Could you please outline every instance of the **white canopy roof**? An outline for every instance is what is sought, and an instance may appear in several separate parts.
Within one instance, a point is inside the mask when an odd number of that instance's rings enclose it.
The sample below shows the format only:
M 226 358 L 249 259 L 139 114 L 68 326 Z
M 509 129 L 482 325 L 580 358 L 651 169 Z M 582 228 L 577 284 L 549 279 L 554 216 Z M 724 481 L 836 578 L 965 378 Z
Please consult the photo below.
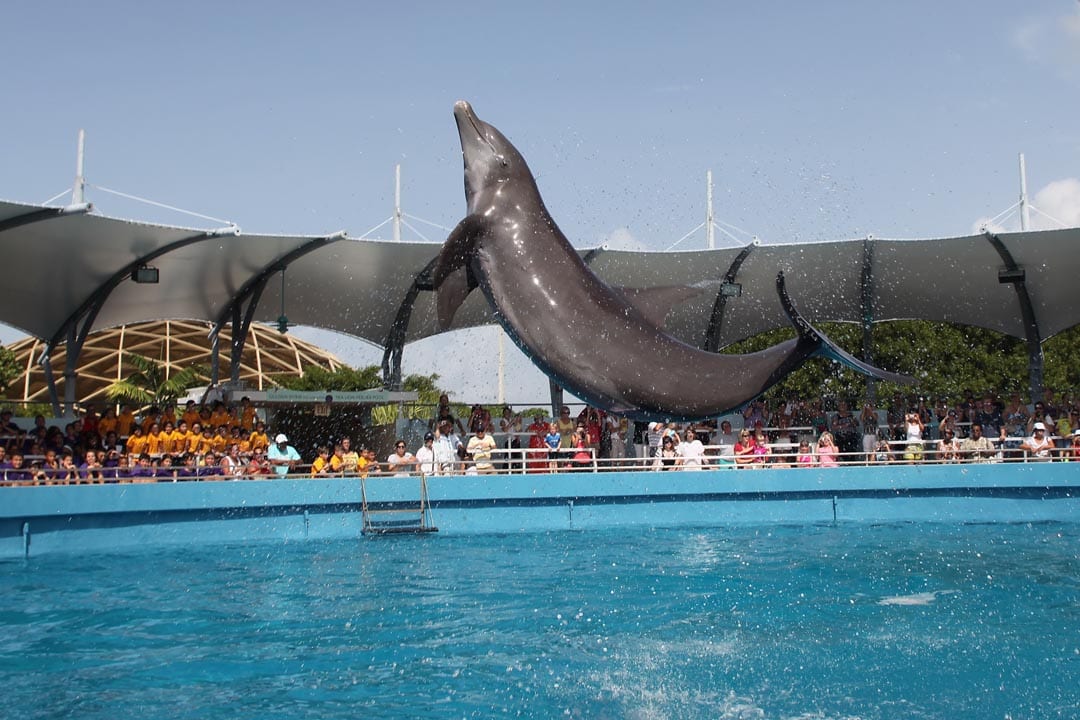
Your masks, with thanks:
M 8 264 L 0 285 L 0 320 L 41 339 L 64 342 L 70 329 L 91 331 L 139 321 L 166 319 L 232 320 L 231 305 L 242 307 L 252 288 L 265 284 L 252 318 L 273 323 L 282 312 L 280 267 L 284 267 L 285 312 L 291 323 L 332 329 L 387 347 L 395 320 L 414 283 L 439 253 L 439 244 L 363 240 L 344 237 L 260 236 L 154 225 L 32 205 L 0 202 L 0 247 Z M 912 318 L 968 324 L 1026 339 L 1022 292 L 1029 298 L 1034 332 L 1040 342 L 1080 321 L 1075 282 L 1080 273 L 1080 229 L 918 240 L 852 240 L 684 252 L 627 252 L 599 249 L 581 252 L 599 276 L 614 286 L 698 285 L 704 294 L 669 315 L 669 331 L 693 345 L 702 345 L 725 274 L 741 286 L 741 296 L 727 298 L 717 337 L 719 347 L 787 323 L 775 291 L 776 272 L 783 270 L 795 305 L 812 321 L 862 321 L 864 267 L 869 269 L 868 310 L 875 322 Z M 436 333 L 433 292 L 418 291 L 403 339 L 406 343 Z M 485 299 L 476 292 L 456 314 L 455 329 L 494 321 Z M 131 270 L 141 265 L 159 268 L 159 283 L 144 284 L 131 281 Z M 1010 257 L 1025 276 L 1021 285 L 999 283 L 999 271 L 1010 267 Z

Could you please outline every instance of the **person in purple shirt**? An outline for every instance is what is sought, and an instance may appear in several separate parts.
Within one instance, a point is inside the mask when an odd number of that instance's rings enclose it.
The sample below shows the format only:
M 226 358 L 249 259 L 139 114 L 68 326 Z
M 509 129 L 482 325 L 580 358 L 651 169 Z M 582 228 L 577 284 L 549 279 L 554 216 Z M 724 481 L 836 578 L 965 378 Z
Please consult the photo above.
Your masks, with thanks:
M 134 482 L 145 481 L 152 481 L 156 475 L 156 469 L 152 466 L 150 455 L 146 453 L 139 454 L 137 462 L 130 467 L 128 471 L 128 475 Z
M 10 461 L 7 467 L 3 469 L 3 475 L 6 480 L 10 482 L 15 482 L 28 481 L 33 479 L 33 474 L 31 470 L 24 465 L 24 455 L 20 452 L 16 451 L 10 455 Z
M 175 469 L 175 478 L 179 481 L 188 481 L 197 479 L 198 473 L 198 469 L 196 466 L 196 457 L 193 453 L 188 453 L 183 456 L 183 464 Z
M 84 461 L 79 467 L 81 480 L 92 482 L 102 482 L 104 478 L 103 472 L 104 468 L 98 460 L 97 454 L 95 450 L 87 450 Z
M 158 482 L 162 482 L 175 481 L 177 467 L 174 466 L 172 455 L 163 455 L 160 459 L 156 471 L 156 478 Z

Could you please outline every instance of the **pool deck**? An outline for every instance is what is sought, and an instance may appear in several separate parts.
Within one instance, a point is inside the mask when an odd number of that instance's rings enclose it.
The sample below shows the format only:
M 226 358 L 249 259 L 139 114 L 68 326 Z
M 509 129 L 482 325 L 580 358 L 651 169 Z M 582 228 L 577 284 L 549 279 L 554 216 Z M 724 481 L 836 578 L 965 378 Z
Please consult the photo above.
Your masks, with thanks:
M 641 471 L 430 477 L 426 479 L 431 521 L 439 535 L 580 529 L 629 525 L 655 526 L 851 522 L 1080 522 L 1080 462 L 1019 464 L 905 465 L 749 470 L 722 469 L 680 472 Z M 419 478 L 372 477 L 362 486 L 358 478 L 215 481 L 167 483 L 0 487 L 0 558 L 21 558 L 45 553 L 113 549 L 156 543 L 235 542 L 274 539 L 362 538 L 364 494 L 370 511 L 415 507 L 421 491 Z

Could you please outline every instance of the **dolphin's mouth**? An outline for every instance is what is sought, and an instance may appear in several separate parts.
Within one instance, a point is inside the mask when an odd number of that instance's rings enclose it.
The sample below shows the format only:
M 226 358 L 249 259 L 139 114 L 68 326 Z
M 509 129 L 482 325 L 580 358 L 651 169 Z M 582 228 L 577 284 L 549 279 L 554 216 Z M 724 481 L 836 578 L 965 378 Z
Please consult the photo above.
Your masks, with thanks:
M 459 136 L 464 152 L 466 139 L 463 131 L 466 123 L 472 130 L 475 136 L 475 140 L 480 142 L 487 146 L 495 157 L 505 166 L 505 159 L 488 137 L 481 127 L 480 123 L 468 101 L 460 100 L 455 103 L 454 112 L 459 131 Z

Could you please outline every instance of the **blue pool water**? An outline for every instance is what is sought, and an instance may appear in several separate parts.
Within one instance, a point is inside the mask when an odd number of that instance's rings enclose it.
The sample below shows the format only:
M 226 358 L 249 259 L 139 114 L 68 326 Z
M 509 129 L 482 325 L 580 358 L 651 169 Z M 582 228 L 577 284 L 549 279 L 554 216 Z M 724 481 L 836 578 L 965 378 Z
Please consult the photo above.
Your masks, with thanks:
M 1080 526 L 1067 524 L 946 526 L 906 524 L 619 530 L 478 536 L 389 537 L 327 542 L 152 548 L 130 553 L 47 556 L 0 564 L 0 676 L 5 718 L 264 718 L 535 717 L 632 718 L 1080 718 Z

